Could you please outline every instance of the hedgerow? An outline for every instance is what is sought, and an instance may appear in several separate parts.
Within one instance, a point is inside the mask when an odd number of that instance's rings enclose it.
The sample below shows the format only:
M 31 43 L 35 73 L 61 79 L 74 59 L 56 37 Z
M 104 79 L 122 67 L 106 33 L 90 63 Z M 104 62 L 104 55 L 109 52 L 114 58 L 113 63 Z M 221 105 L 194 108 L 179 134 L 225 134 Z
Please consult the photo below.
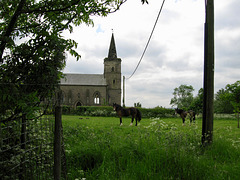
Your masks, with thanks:
M 90 116 L 96 116 L 111 117 L 115 117 L 116 115 L 116 113 L 111 106 L 80 106 L 76 108 L 73 108 L 69 106 L 63 106 L 62 109 L 62 113 L 66 115 L 71 115 Z M 174 110 L 161 107 L 156 107 L 154 108 L 137 108 L 139 109 L 141 113 L 143 118 L 158 117 L 172 117 L 173 113 L 174 115 Z

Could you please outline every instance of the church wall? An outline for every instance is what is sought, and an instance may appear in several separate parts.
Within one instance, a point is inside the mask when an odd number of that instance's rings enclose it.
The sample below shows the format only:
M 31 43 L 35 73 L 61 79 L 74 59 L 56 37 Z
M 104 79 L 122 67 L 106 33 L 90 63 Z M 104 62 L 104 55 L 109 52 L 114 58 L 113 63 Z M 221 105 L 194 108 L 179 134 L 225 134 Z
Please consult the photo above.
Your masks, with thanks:
M 87 106 L 91 106 L 106 105 L 107 100 L 107 96 L 106 91 L 107 93 L 107 87 L 105 86 L 91 86 L 65 85 L 61 85 L 61 87 L 60 87 L 63 93 L 63 105 L 67 105 L 69 106 L 76 107 L 77 103 L 79 104 L 77 105 Z
M 106 81 L 108 85 L 109 103 L 109 104 L 118 103 L 116 104 L 121 104 L 121 60 L 120 58 L 108 59 L 110 58 L 105 58 L 104 63 L 104 75 L 106 79 Z
M 112 105 L 114 103 L 121 104 L 121 90 L 116 89 L 114 90 L 109 90 L 110 97 L 109 100 L 109 104 Z

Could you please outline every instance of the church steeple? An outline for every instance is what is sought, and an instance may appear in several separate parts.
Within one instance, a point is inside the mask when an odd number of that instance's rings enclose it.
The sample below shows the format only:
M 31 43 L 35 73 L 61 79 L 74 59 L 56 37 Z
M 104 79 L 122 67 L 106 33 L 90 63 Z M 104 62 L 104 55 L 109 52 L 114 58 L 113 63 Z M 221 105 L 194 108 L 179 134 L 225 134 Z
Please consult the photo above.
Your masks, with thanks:
M 108 55 L 109 56 L 104 59 L 104 77 L 106 80 L 107 85 L 108 97 L 107 103 L 109 104 L 116 103 L 121 104 L 121 59 L 117 57 L 116 47 L 115 44 L 114 35 L 112 32 L 112 35 L 109 50 Z
M 117 58 L 116 46 L 115 45 L 114 35 L 112 32 L 112 34 L 109 50 L 108 55 L 108 59 L 113 59 Z

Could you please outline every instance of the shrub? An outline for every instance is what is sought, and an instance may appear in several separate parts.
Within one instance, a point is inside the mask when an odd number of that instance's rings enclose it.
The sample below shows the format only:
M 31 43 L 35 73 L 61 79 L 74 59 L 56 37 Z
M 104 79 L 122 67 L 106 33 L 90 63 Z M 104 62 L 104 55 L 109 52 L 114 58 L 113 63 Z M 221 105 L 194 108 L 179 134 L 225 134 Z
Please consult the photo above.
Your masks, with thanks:
M 71 107 L 69 106 L 63 105 L 62 108 L 62 113 L 65 114 L 71 114 Z
M 63 106 L 62 109 L 62 113 L 65 114 L 71 114 L 85 116 L 95 116 L 112 117 L 116 116 L 116 113 L 111 106 L 80 106 L 75 109 L 69 106 Z M 172 117 L 173 113 L 174 115 L 174 110 L 161 107 L 157 107 L 155 108 L 137 108 L 139 109 L 141 113 L 143 118 L 158 117 Z
M 142 116 L 142 117 L 146 118 L 155 117 L 172 117 L 173 113 L 174 115 L 174 111 L 173 109 L 169 109 L 161 107 L 156 107 L 154 108 L 139 108 L 140 112 L 141 110 Z

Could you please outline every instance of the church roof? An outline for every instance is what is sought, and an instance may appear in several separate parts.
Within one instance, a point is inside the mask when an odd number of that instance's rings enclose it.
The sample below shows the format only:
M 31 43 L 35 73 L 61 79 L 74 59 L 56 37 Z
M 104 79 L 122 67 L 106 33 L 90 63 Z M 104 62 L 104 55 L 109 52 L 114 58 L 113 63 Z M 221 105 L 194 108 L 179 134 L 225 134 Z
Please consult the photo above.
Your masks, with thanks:
M 61 79 L 60 84 L 63 85 L 83 85 L 100 86 L 105 86 L 107 85 L 106 80 L 102 74 L 64 74 L 64 78 Z

